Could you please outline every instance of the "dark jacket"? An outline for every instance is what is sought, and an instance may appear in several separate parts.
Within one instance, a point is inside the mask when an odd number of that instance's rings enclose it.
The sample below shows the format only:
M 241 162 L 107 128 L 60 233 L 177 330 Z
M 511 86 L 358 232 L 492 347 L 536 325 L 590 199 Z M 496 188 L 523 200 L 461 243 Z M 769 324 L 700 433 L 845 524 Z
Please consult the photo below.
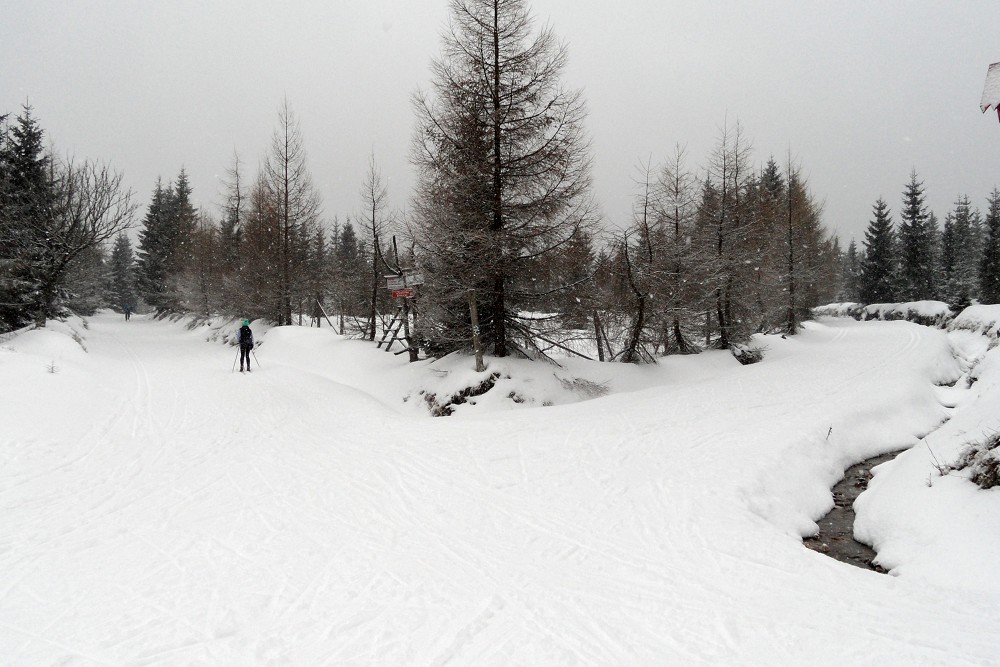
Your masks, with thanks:
M 238 331 L 238 342 L 241 347 L 252 348 L 254 344 L 253 334 L 249 326 L 243 324 Z

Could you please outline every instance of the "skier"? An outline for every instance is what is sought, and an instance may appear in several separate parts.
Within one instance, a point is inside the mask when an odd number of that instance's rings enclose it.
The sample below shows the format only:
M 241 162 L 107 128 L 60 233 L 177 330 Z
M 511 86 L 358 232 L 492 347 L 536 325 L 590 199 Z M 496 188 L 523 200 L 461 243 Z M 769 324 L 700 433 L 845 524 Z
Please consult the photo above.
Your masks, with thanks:
M 124 306 L 124 313 L 125 321 L 129 321 L 130 320 L 131 312 L 131 308 L 129 305 L 125 305 L 127 306 Z
M 250 357 L 254 344 L 253 334 L 249 326 L 249 320 L 244 318 L 242 325 L 239 329 L 237 338 L 240 349 L 240 371 L 244 373 L 244 358 L 246 361 L 246 371 L 250 372 Z

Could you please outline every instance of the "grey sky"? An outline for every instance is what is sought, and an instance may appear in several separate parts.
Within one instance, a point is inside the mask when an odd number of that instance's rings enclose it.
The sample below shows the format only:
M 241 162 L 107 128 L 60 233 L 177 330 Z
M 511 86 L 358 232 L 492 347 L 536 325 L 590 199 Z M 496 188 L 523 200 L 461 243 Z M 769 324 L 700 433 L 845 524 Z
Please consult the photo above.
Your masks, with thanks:
M 862 234 L 875 198 L 883 196 L 895 212 L 912 167 L 924 180 L 931 208 L 942 218 L 958 194 L 967 193 L 978 206 L 1000 180 L 1000 123 L 977 109 L 988 64 L 1000 60 L 1000 1 L 865 2 L 650 0 L 531 0 L 528 4 L 539 23 L 549 22 L 570 48 L 565 84 L 584 89 L 590 112 L 587 126 L 593 140 L 595 193 L 610 224 L 627 224 L 638 162 L 664 159 L 678 142 L 686 145 L 693 168 L 704 163 L 725 122 L 741 121 L 759 163 L 773 154 L 782 163 L 787 150 L 804 167 L 814 193 L 825 202 L 824 221 L 844 238 Z M 265 152 L 285 96 L 299 121 L 326 218 L 351 214 L 360 207 L 359 191 L 371 151 L 387 177 L 394 206 L 405 207 L 414 178 L 407 160 L 413 118 L 408 98 L 417 86 L 425 84 L 447 15 L 447 0 L 149 1 L 0 0 L 0 111 L 17 112 L 27 98 L 59 151 L 112 162 L 144 201 L 158 178 L 172 179 L 183 165 L 188 172 L 199 204 L 213 208 L 221 199 L 221 181 L 235 149 L 250 172 Z

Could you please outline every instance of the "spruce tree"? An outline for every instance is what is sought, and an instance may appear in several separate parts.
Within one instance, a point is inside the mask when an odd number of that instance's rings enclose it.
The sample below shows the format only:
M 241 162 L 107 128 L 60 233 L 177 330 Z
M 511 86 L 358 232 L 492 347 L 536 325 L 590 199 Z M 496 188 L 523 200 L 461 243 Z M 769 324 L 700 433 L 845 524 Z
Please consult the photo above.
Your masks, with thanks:
M 899 240 L 900 246 L 900 278 L 902 300 L 915 301 L 935 298 L 934 285 L 935 272 L 934 255 L 934 236 L 937 228 L 926 208 L 923 183 L 917 180 L 917 174 L 915 170 L 911 172 L 909 183 L 905 187 L 900 214 Z
M 169 201 L 170 257 L 168 263 L 168 271 L 171 275 L 179 278 L 190 265 L 194 256 L 194 238 L 195 232 L 198 227 L 198 214 L 191 200 L 192 192 L 186 171 L 182 167 L 174 185 L 172 195 Z
M 44 132 L 34 117 L 30 106 L 26 104 L 12 126 L 7 129 L 0 157 L 3 199 L 0 203 L 0 319 L 7 328 L 16 328 L 29 322 L 34 316 L 37 320 L 42 284 L 38 269 L 43 259 L 45 241 L 50 235 L 50 218 L 54 201 L 51 158 L 44 149 Z
M 847 302 L 856 302 L 861 300 L 861 281 L 863 256 L 859 253 L 856 242 L 853 237 L 843 258 L 842 267 L 840 300 Z
M 171 243 L 172 237 L 170 226 L 170 202 L 171 196 L 169 191 L 158 179 L 139 234 L 138 259 L 138 288 L 144 300 L 159 312 L 167 311 L 171 305 L 168 293 L 168 280 L 170 273 Z
M 136 283 L 134 254 L 130 240 L 125 234 L 120 234 L 117 238 L 113 247 L 110 260 L 111 292 L 109 299 L 111 307 L 122 311 L 126 309 L 134 311 L 136 307 Z
M 986 236 L 980 266 L 980 275 L 979 296 L 981 303 L 994 304 L 1000 303 L 1000 190 L 995 188 L 988 199 L 988 206 L 985 220 Z
M 894 238 L 895 234 L 886 202 L 879 197 L 873 208 L 874 217 L 866 228 L 864 258 L 861 264 L 860 289 L 860 301 L 867 304 L 892 302 L 896 300 L 896 292 Z
M 937 282 L 937 299 L 950 303 L 955 300 L 957 292 L 956 278 L 955 278 L 958 249 L 958 241 L 956 230 L 955 214 L 949 211 L 945 217 L 941 238 L 940 251 L 938 255 L 938 264 L 939 278 Z
M 979 222 L 967 196 L 963 195 L 956 200 L 955 209 L 946 216 L 944 228 L 941 237 L 941 247 L 939 261 L 938 295 L 940 299 L 959 308 L 968 305 L 979 289 L 979 265 L 982 251 L 981 230 Z

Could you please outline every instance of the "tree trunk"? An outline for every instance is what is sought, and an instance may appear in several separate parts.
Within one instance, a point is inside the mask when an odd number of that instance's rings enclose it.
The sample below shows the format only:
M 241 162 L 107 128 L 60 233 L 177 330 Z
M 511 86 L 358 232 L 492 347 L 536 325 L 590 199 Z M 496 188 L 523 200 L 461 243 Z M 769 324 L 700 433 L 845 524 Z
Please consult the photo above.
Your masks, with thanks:
M 372 288 L 370 304 L 369 323 L 369 328 L 367 335 L 369 341 L 374 341 L 376 334 L 377 302 L 379 285 L 378 266 L 377 262 L 379 250 L 378 245 L 378 235 L 373 233 L 372 280 Z
M 493 202 L 492 237 L 497 263 L 493 268 L 492 322 L 494 353 L 498 358 L 507 356 L 507 345 L 505 321 L 505 265 L 506 261 L 503 234 L 504 223 L 503 214 L 502 148 L 501 105 L 500 47 L 499 0 L 494 0 L 493 23 L 493 87 L 492 94 L 493 114 L 492 118 L 493 140 Z

